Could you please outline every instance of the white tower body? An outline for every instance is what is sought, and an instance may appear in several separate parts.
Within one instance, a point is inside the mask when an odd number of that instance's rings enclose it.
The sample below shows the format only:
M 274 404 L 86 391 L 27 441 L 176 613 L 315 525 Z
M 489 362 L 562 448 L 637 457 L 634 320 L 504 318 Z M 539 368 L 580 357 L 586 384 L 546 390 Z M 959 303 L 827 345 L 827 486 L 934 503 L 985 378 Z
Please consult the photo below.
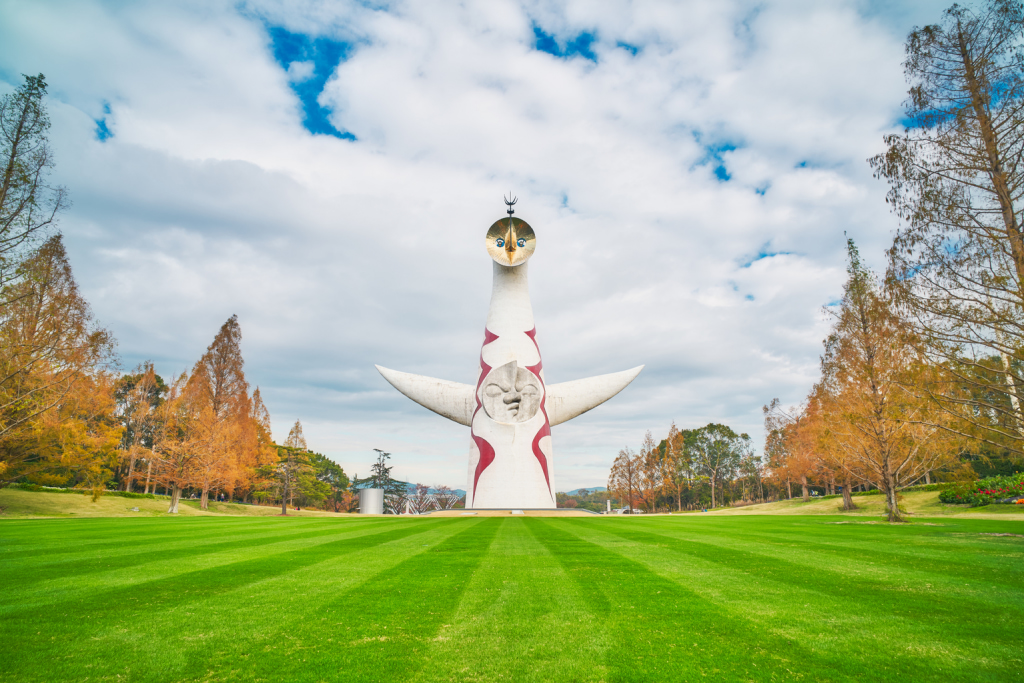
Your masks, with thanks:
M 444 417 L 471 428 L 466 508 L 544 509 L 556 507 L 552 455 L 551 428 L 596 407 L 626 387 L 644 367 L 552 385 L 546 385 L 529 293 L 527 263 L 535 248 L 535 236 L 531 226 L 514 217 L 497 221 L 487 232 L 487 249 L 494 261 L 492 294 L 486 323 L 477 382 L 475 386 L 401 372 L 376 366 L 385 379 L 409 398 Z
M 542 364 L 528 289 L 528 263 L 510 268 L 494 262 L 493 286 L 480 361 L 480 369 L 476 390 L 476 407 L 472 420 L 466 508 L 555 508 L 551 439 Z M 520 379 L 523 369 L 537 379 L 535 384 L 528 379 L 517 387 L 509 379 Z M 517 405 L 515 415 L 511 416 L 503 409 L 506 404 Z M 506 385 L 485 381 L 500 374 Z M 530 397 L 525 394 L 537 384 L 540 392 Z M 501 396 L 486 396 L 489 386 L 495 395 L 502 388 Z

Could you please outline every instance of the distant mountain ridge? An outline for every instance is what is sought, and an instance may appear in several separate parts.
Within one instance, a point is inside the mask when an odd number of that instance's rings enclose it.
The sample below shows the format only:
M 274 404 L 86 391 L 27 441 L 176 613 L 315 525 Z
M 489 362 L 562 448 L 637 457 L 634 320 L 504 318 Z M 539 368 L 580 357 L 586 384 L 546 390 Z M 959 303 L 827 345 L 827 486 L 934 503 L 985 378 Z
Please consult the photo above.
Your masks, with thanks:
M 601 486 L 603 487 L 582 487 L 568 491 L 564 492 L 567 495 L 573 496 L 578 495 L 581 490 L 585 490 L 589 493 L 602 492 L 606 492 L 608 488 Z
M 415 484 L 410 482 L 396 481 L 397 484 L 405 486 L 408 493 L 412 493 L 415 492 Z M 464 497 L 466 495 L 466 491 L 462 489 L 452 489 L 452 491 L 460 497 Z M 431 495 L 437 493 L 437 491 L 434 487 L 430 487 L 428 491 Z M 354 484 L 352 485 L 353 490 L 358 490 L 361 488 L 366 488 L 366 486 L 358 486 Z

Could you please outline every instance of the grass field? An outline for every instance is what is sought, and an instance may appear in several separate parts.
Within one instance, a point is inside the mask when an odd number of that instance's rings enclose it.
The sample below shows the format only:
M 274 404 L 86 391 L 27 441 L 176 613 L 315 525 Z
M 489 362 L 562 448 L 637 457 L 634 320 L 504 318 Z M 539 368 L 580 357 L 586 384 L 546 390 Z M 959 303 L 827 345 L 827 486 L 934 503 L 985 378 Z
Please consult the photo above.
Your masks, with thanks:
M 0 520 L 0 653 L 0 681 L 975 681 L 1021 680 L 1024 661 L 1024 521 L 940 518 L 894 527 L 863 518 L 816 516 L 713 516 L 709 514 L 667 517 L 511 518 L 304 518 L 212 517 L 21 520 Z

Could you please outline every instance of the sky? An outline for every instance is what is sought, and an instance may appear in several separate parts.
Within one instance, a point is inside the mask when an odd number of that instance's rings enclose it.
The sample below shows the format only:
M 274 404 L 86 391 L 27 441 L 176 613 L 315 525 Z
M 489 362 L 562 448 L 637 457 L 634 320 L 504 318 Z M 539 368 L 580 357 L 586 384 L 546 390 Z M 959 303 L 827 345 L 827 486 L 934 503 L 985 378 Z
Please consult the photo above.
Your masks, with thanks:
M 382 380 L 373 365 L 474 384 L 492 278 L 483 234 L 504 212 L 503 195 L 517 195 L 516 215 L 534 226 L 539 246 L 529 265 L 533 308 L 548 381 L 554 383 L 647 365 L 633 385 L 604 405 L 553 430 L 555 488 L 603 486 L 619 449 L 639 446 L 647 430 L 662 439 L 673 422 L 681 429 L 725 422 L 763 448 L 762 406 L 774 398 L 797 405 L 816 382 L 828 307 L 842 296 L 847 235 L 877 271 L 898 225 L 866 160 L 884 149 L 883 135 L 901 131 L 904 40 L 912 27 L 938 21 L 946 3 L 848 0 L 524 2 L 364 2 L 288 0 L 0 0 L 0 93 L 12 92 L 26 74 L 46 74 L 54 167 L 50 180 L 68 188 L 73 203 L 59 223 L 80 286 L 98 321 L 116 336 L 125 372 L 148 359 L 167 380 L 193 367 L 227 317 L 239 315 L 247 380 L 262 391 L 279 441 L 299 418 L 310 447 L 337 460 L 350 475 L 367 476 L 377 448 L 390 452 L 397 479 L 466 488 L 469 430 L 415 405 Z

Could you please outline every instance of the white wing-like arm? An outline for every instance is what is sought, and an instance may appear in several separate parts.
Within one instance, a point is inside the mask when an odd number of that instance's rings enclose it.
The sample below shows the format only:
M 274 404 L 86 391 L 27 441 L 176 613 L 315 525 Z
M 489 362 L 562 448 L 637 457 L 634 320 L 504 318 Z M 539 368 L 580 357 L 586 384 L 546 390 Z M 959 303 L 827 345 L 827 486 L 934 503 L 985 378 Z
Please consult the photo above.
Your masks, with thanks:
M 415 402 L 432 411 L 464 426 L 471 426 L 475 406 L 475 386 L 392 370 L 376 365 L 379 372 L 397 390 Z
M 629 370 L 546 386 L 547 397 L 546 406 L 550 425 L 554 426 L 565 422 L 596 407 L 616 395 L 637 377 L 644 366 L 639 366 Z

